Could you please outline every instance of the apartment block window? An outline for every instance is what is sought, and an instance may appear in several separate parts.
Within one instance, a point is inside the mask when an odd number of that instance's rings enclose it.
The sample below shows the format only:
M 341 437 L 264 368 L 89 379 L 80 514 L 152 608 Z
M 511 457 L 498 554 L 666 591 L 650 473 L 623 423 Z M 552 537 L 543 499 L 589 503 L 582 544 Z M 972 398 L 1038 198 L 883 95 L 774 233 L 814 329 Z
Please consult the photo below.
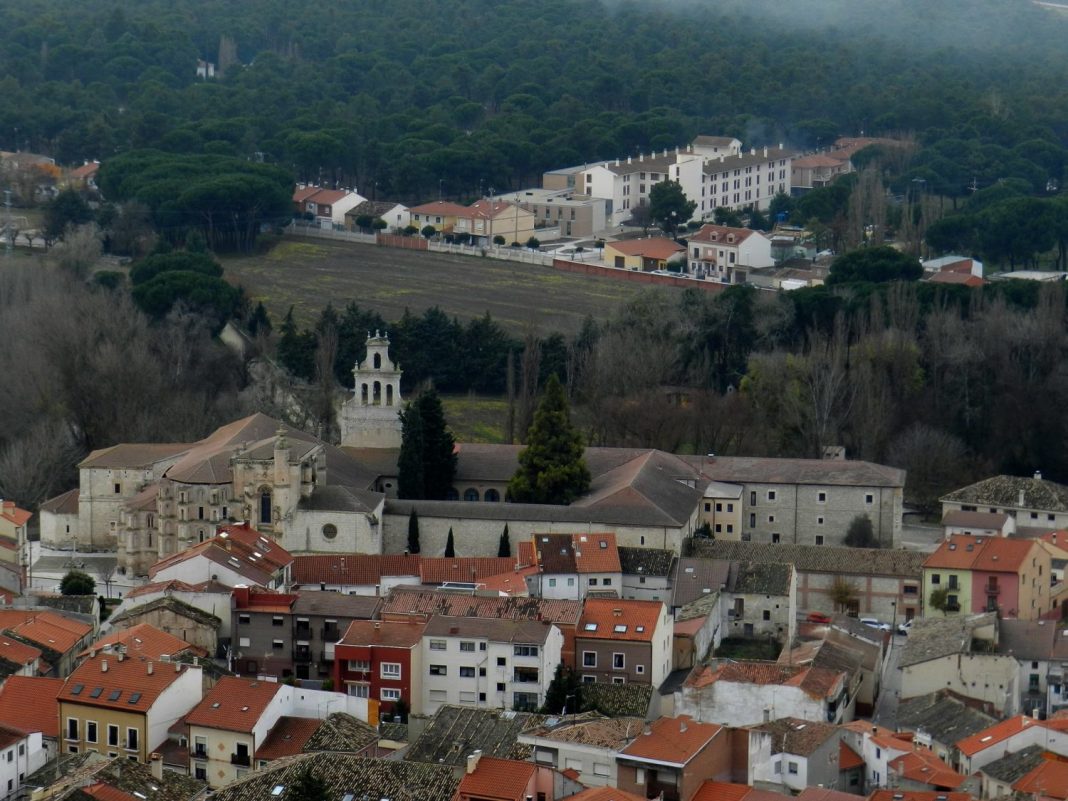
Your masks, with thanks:
M 916 585 L 912 585 L 906 584 L 903 588 L 903 595 L 912 595 L 914 596 L 918 594 L 918 588 Z
M 347 670 L 351 672 L 370 672 L 370 660 L 347 660 Z
M 71 740 L 75 740 L 79 739 L 79 721 L 75 718 L 68 718 L 67 725 L 67 739 Z
M 447 647 L 446 641 L 442 640 L 430 640 L 429 645 L 429 649 L 433 651 L 445 651 Z
M 827 494 L 824 490 L 817 493 L 817 501 L 820 503 L 825 503 L 827 500 Z
M 728 524 L 727 523 L 726 528 L 727 533 L 733 533 L 734 529 L 732 524 Z
M 284 618 L 280 616 L 272 616 L 272 626 L 279 627 L 284 626 Z
M 551 587 L 556 587 L 557 585 L 557 580 L 554 578 L 549 578 L 548 581 L 548 586 Z
M 475 677 L 475 668 L 469 666 L 463 667 L 463 666 L 459 668 L 459 673 L 460 677 L 471 678 Z
M 954 590 L 958 589 L 958 576 L 955 574 L 951 574 L 948 579 L 949 583 L 949 589 Z
M 825 524 L 825 518 L 822 516 L 818 516 L 816 519 L 817 525 L 822 526 Z
M 107 728 L 107 745 L 115 747 L 119 746 L 119 727 L 116 725 L 111 725 L 109 724 Z
M 272 641 L 272 646 L 273 650 L 284 650 L 284 641 L 276 639 Z
M 594 577 L 589 577 L 588 582 L 589 586 L 597 586 L 598 582 L 598 579 Z
M 621 653 L 613 653 L 613 668 L 618 670 L 625 669 L 625 654 Z
M 597 668 L 597 656 L 596 652 L 583 652 L 582 658 L 583 660 L 583 667 Z
M 940 574 L 932 574 L 931 579 L 931 583 L 934 585 L 940 585 L 941 579 Z
M 401 690 L 394 688 L 382 688 L 381 690 L 380 697 L 382 701 L 393 702 L 399 701 L 401 697 Z
M 865 503 L 869 505 L 873 504 L 874 500 L 874 498 L 873 494 L 866 494 L 865 497 Z
M 791 760 L 788 764 L 788 773 L 795 776 L 798 772 L 798 763 Z
M 383 679 L 401 679 L 401 663 L 394 663 L 382 662 L 381 667 L 380 674 Z
M 97 743 L 97 723 L 93 721 L 86 721 L 86 741 L 92 743 Z
M 506 658 L 504 657 L 497 657 L 497 666 L 502 667 L 500 666 L 505 666 L 507 665 Z
M 246 614 L 239 614 L 239 625 L 250 625 L 250 615 Z
M 767 501 L 775 501 L 777 498 L 777 493 L 773 490 L 769 490 L 767 493 Z
M 727 506 L 727 512 L 729 513 L 733 513 L 733 503 L 728 503 Z
M 443 665 L 429 665 L 429 675 L 436 676 L 447 676 L 447 666 Z
M 474 641 L 460 641 L 460 652 L 475 652 L 475 645 Z
M 139 734 L 139 730 L 128 726 L 127 731 L 126 746 L 127 750 L 138 750 Z
M 538 656 L 539 648 L 535 645 L 515 645 L 513 648 L 513 652 L 514 656 L 527 657 L 534 657 Z

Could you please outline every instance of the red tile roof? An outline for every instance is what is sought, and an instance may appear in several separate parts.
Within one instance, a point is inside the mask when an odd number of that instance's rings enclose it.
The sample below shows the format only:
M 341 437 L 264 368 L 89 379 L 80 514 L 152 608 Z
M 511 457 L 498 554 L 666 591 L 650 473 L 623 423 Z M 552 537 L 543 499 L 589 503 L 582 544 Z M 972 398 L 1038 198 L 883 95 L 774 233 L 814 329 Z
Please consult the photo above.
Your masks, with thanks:
M 1024 715 L 1019 715 L 996 724 L 975 734 L 956 742 L 957 749 L 965 756 L 972 756 L 1021 732 L 1025 729 L 1032 726 L 1043 726 L 1042 722 Z
M 18 610 L 4 609 L 0 611 L 0 630 L 9 631 L 42 647 L 61 653 L 65 653 L 77 645 L 77 643 L 92 632 L 92 626 L 72 619 L 51 611 Z
M 261 586 L 266 586 L 275 572 L 294 561 L 291 554 L 267 536 L 245 525 L 221 526 L 217 536 L 157 562 L 149 568 L 149 576 L 153 578 L 162 571 L 196 558 L 203 558 L 225 567 Z
M 588 639 L 604 639 L 626 641 L 651 641 L 664 610 L 664 604 L 659 601 L 648 601 L 616 599 L 586 598 L 576 635 Z
M 848 745 L 844 741 L 840 741 L 839 756 L 839 770 L 847 770 L 865 765 L 863 758 L 859 755 Z
M 410 213 L 414 214 L 431 215 L 435 215 L 445 217 L 455 217 L 466 218 L 470 215 L 467 207 L 455 203 L 444 201 L 435 201 L 410 208 Z
M 1045 760 L 1011 786 L 1019 793 L 1032 795 L 1036 798 L 1068 799 L 1068 763 L 1057 760 Z
M 710 666 L 704 666 L 693 673 L 686 681 L 687 685 L 698 688 L 706 686 L 718 681 L 766 685 L 774 684 L 798 687 L 811 696 L 818 698 L 827 698 L 836 694 L 845 677 L 845 673 L 824 668 L 792 666 L 766 662 L 727 662 L 714 669 Z
M 266 682 L 234 677 L 222 677 L 216 685 L 186 717 L 186 725 L 238 732 L 251 732 L 265 710 L 283 685 L 275 682 Z
M 868 797 L 867 801 L 977 801 L 971 793 L 963 792 L 921 791 L 895 789 L 874 790 Z
M 1031 552 L 1032 548 L 1039 547 L 1031 540 L 1010 538 L 995 536 L 979 537 L 968 535 L 953 535 L 939 545 L 938 549 L 924 561 L 924 568 L 975 570 L 994 572 L 1017 572 Z
M 699 788 L 691 801 L 742 801 L 754 790 L 751 786 L 744 784 L 731 783 L 712 781 L 705 781 Z
M 127 656 L 132 657 L 142 656 L 149 659 L 157 660 L 163 655 L 173 656 L 186 652 L 192 652 L 204 657 L 208 653 L 202 648 L 190 644 L 182 639 L 161 630 L 149 624 L 141 623 L 128 629 L 117 631 L 95 642 L 91 648 L 83 651 L 81 655 L 94 651 L 114 650 L 114 646 L 119 645 L 125 646 Z
M 108 708 L 135 713 L 144 713 L 153 705 L 158 697 L 181 675 L 190 668 L 185 665 L 157 662 L 139 657 L 120 658 L 111 654 L 100 654 L 87 659 L 70 674 L 58 696 L 60 702 Z
M 528 576 L 536 575 L 539 571 L 535 565 L 512 570 L 508 572 L 484 578 L 479 581 L 479 589 L 494 591 L 508 595 L 523 596 L 528 595 L 528 587 L 526 580 Z
M 382 576 L 419 576 L 419 565 L 422 558 L 418 555 L 339 554 L 335 555 L 300 555 L 295 557 L 291 571 L 294 584 L 324 584 L 370 586 L 380 584 Z
M 463 776 L 457 789 L 457 798 L 474 797 L 481 799 L 508 799 L 514 801 L 523 801 L 526 790 L 536 771 L 534 763 L 484 756 L 479 759 L 475 770 Z
M 756 232 L 750 229 L 707 224 L 698 231 L 690 236 L 688 241 L 706 244 L 712 243 L 726 245 L 736 245 L 742 243 Z
M 39 731 L 46 737 L 58 737 L 58 705 L 55 699 L 63 687 L 64 680 L 55 678 L 31 677 L 14 675 L 9 677 L 0 689 L 0 723 L 29 732 Z
M 931 751 L 919 748 L 889 762 L 889 768 L 905 779 L 924 784 L 936 789 L 958 789 L 967 778 L 955 771 Z
M 255 759 L 260 760 L 272 760 L 301 753 L 305 745 L 322 723 L 319 719 L 282 716 L 276 723 L 255 753 Z
M 30 664 L 41 657 L 42 652 L 38 649 L 20 642 L 11 638 L 6 637 L 0 634 L 0 656 L 10 662 L 19 665 L 25 665 Z
M 986 283 L 983 278 L 977 276 L 956 272 L 946 271 L 933 274 L 926 280 L 931 283 L 963 285 L 971 287 L 977 287 L 982 286 Z
M 26 524 L 32 516 L 32 512 L 27 511 L 17 507 L 13 501 L 3 501 L 0 505 L 0 517 L 11 522 L 16 526 L 22 526 Z
M 87 178 L 97 173 L 99 169 L 100 165 L 98 162 L 91 162 L 75 168 L 71 171 L 70 176 L 77 178 Z
M 515 560 L 509 557 L 462 557 L 458 558 L 433 557 L 422 559 L 419 566 L 420 581 L 424 584 L 442 584 L 448 582 L 477 582 L 485 578 L 509 571 L 515 567 Z
M 103 783 L 96 783 L 83 788 L 83 792 L 99 801 L 140 801 L 137 797 L 121 790 L 111 785 Z
M 343 645 L 367 647 L 375 646 L 382 647 L 411 648 L 420 643 L 426 624 L 421 621 L 370 621 L 356 620 L 351 623 L 339 643 Z
M 684 715 L 674 718 L 662 717 L 650 725 L 648 734 L 644 733 L 638 736 L 620 753 L 628 758 L 681 766 L 687 763 L 710 743 L 723 728 L 719 724 L 697 722 L 688 716 Z
M 648 801 L 644 797 L 611 787 L 601 787 L 597 788 L 591 788 L 571 796 L 568 796 L 567 801 Z

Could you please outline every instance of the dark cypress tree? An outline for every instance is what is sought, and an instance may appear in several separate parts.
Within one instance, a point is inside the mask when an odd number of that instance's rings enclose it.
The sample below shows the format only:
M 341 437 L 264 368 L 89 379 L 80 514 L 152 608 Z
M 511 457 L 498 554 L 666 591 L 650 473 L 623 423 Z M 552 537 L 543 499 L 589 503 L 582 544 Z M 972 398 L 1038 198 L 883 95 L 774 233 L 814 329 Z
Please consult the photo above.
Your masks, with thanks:
M 427 497 L 425 483 L 424 429 L 419 407 L 413 403 L 408 403 L 400 416 L 402 424 L 402 440 L 400 453 L 398 459 L 398 497 L 402 499 L 422 499 Z
M 508 485 L 508 497 L 514 502 L 554 504 L 568 504 L 588 490 L 591 477 L 584 460 L 584 448 L 580 432 L 571 424 L 566 396 L 557 376 L 552 374 L 546 384 L 545 393 L 536 411 L 527 438 L 527 445 L 519 454 L 520 466 Z
M 422 425 L 424 498 L 434 500 L 445 500 L 453 485 L 456 467 L 455 441 L 447 426 L 441 401 L 436 391 L 431 389 L 420 395 L 414 403 L 418 408 Z
M 450 527 L 448 534 L 444 553 L 444 557 L 449 558 L 455 557 L 454 537 L 452 528 Z
M 408 551 L 412 554 L 420 554 L 420 542 L 419 525 L 417 513 L 413 507 L 410 514 L 408 524 Z
M 498 557 L 511 557 L 511 551 L 508 524 L 506 523 L 502 532 L 500 539 L 498 553 Z

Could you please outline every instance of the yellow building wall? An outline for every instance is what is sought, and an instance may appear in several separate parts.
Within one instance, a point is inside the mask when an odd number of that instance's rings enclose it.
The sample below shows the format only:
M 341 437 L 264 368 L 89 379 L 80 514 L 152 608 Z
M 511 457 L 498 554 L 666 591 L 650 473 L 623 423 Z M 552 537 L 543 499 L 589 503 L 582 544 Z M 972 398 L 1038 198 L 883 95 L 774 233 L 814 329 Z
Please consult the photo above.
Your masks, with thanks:
M 931 594 L 933 590 L 940 587 L 949 589 L 949 595 L 957 597 L 960 609 L 955 612 L 945 612 L 945 616 L 953 616 L 971 613 L 972 597 L 972 579 L 970 570 L 935 568 L 923 568 L 923 617 L 940 617 L 944 613 L 932 608 L 930 602 Z M 950 576 L 955 576 L 957 581 L 957 589 L 950 589 Z M 932 580 L 935 575 L 939 575 L 940 581 L 937 585 Z
M 60 743 L 59 753 L 63 754 L 72 753 L 71 747 L 77 747 L 78 752 L 95 751 L 105 756 L 112 752 L 122 757 L 135 756 L 141 763 L 147 762 L 146 721 L 144 714 L 132 712 L 123 712 L 107 708 L 76 704 L 64 701 L 59 704 Z M 129 751 L 126 747 L 127 728 L 136 728 L 138 732 L 138 749 Z M 118 746 L 108 745 L 107 736 L 107 725 L 117 725 L 119 729 Z M 78 720 L 78 737 L 75 741 L 68 738 L 68 721 L 71 717 Z M 87 739 L 89 720 L 97 723 L 96 741 L 92 742 Z M 83 692 L 88 692 L 92 689 L 87 686 Z

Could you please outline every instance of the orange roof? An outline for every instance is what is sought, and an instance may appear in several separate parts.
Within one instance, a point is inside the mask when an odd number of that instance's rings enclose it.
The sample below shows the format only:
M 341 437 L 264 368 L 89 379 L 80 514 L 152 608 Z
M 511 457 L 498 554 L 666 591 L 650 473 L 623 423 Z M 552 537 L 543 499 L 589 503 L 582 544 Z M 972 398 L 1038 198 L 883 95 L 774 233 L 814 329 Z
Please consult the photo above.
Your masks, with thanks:
M 346 190 L 321 189 L 305 200 L 309 200 L 319 205 L 331 205 L 348 196 L 350 192 Z
M 528 594 L 527 577 L 539 573 L 538 568 L 533 566 L 514 569 L 514 570 L 485 578 L 479 581 L 479 589 L 490 590 L 509 595 L 524 596 Z
M 972 287 L 984 286 L 985 282 L 982 278 L 968 274 L 946 271 L 935 273 L 926 280 L 931 283 L 964 285 Z
M 591 533 L 589 534 L 572 534 L 572 544 L 575 555 L 575 560 L 578 573 L 594 573 L 621 572 L 621 567 L 615 533 Z
M 523 800 L 528 786 L 536 771 L 536 766 L 530 762 L 483 756 L 479 760 L 475 770 L 464 775 L 457 789 L 457 797 L 474 796 L 479 798 Z
M 61 653 L 65 653 L 77 645 L 77 643 L 92 632 L 92 626 L 72 619 L 51 611 L 16 610 L 5 609 L 0 611 L 0 629 L 9 631 L 42 647 Z
M 606 243 L 605 247 L 611 249 L 620 254 L 631 256 L 639 256 L 661 260 L 665 260 L 677 253 L 684 252 L 685 248 L 673 240 L 661 237 L 654 237 L 645 239 L 624 240 Z
M 186 716 L 186 725 L 240 732 L 251 732 L 261 716 L 282 685 L 275 682 L 263 682 L 245 678 L 223 677 L 209 693 Z
M 648 734 L 644 733 L 636 738 L 620 753 L 629 758 L 661 763 L 674 766 L 682 767 L 707 746 L 723 728 L 719 724 L 697 722 L 688 716 L 684 715 L 674 718 L 662 717 L 650 725 Z
M 939 545 L 938 549 L 927 558 L 923 564 L 924 568 L 971 570 L 995 572 L 1017 572 L 1032 550 L 1037 545 L 1034 541 L 1002 537 L 978 537 L 970 535 L 953 535 Z
M 121 790 L 111 785 L 103 783 L 96 783 L 82 788 L 86 794 L 100 801 L 138 801 L 137 797 Z
M 696 688 L 704 687 L 718 681 L 764 685 L 774 684 L 798 687 L 811 697 L 824 698 L 832 696 L 845 679 L 846 673 L 825 668 L 782 665 L 769 662 L 724 662 L 717 668 L 705 665 L 687 678 L 686 685 Z
M 959 751 L 966 756 L 972 756 L 1021 732 L 1025 729 L 1032 726 L 1041 726 L 1042 722 L 1024 715 L 1019 715 L 996 724 L 959 741 L 955 744 Z
M 896 789 L 887 789 L 875 790 L 868 796 L 867 801 L 977 801 L 972 794 L 964 792 L 920 791 Z
M 17 507 L 13 501 L 3 501 L 0 505 L 0 517 L 14 523 L 15 526 L 24 526 L 32 516 L 32 512 L 27 511 Z
M 154 704 L 159 695 L 190 668 L 185 665 L 156 662 L 140 657 L 121 658 L 111 654 L 98 654 L 85 660 L 70 674 L 58 696 L 60 702 L 116 709 L 136 713 L 144 713 Z
M 57 696 L 63 687 L 64 680 L 56 678 L 34 677 L 14 675 L 7 678 L 0 690 L 0 723 L 29 732 L 39 731 L 46 737 L 57 737 L 59 733 Z
M 322 723 L 319 719 L 282 716 L 276 723 L 255 753 L 255 758 L 259 760 L 272 760 L 301 753 L 305 745 Z
M 424 584 L 442 584 L 448 582 L 478 582 L 484 578 L 506 572 L 515 567 L 515 560 L 509 557 L 430 557 L 420 560 L 419 569 L 420 581 Z
M 305 187 L 297 188 L 294 192 L 292 199 L 294 203 L 300 203 L 308 199 L 320 191 L 321 191 L 321 187 L 311 186 L 307 186 Z
M 505 200 L 496 200 L 483 198 L 467 207 L 465 217 L 472 218 L 493 219 L 507 213 L 515 213 L 511 210 L 517 205 Z
M 390 647 L 410 649 L 420 643 L 426 626 L 425 622 L 408 619 L 401 621 L 392 620 L 380 621 L 356 620 L 351 623 L 338 644 L 361 647 Z
M 295 557 L 291 573 L 295 584 L 331 584 L 372 586 L 381 583 L 382 576 L 419 576 L 420 556 L 415 554 L 341 554 L 337 555 L 300 555 Z
M 31 663 L 40 658 L 42 652 L 38 649 L 2 635 L 0 635 L 0 656 L 12 663 L 19 665 L 26 665 Z
M 844 741 L 840 741 L 839 756 L 839 770 L 846 770 L 865 765 L 863 758 L 859 755 L 849 746 Z
M 568 797 L 567 801 L 648 801 L 644 797 L 611 787 L 601 787 L 597 788 L 590 788 L 574 795 Z
M 85 178 L 93 175 L 97 173 L 100 166 L 99 162 L 90 162 L 76 168 L 71 171 L 71 176 L 78 178 Z
M 1068 799 L 1068 763 L 1055 760 L 1045 760 L 1016 782 L 1012 786 L 1018 793 L 1033 794 L 1037 797 L 1060 799 Z
M 837 158 L 831 155 L 821 153 L 794 159 L 791 164 L 792 168 L 834 167 L 842 167 L 848 160 L 847 156 Z
M 414 214 L 433 215 L 448 217 L 457 217 L 466 218 L 468 215 L 468 209 L 461 205 L 455 203 L 444 201 L 435 201 L 410 208 L 410 213 Z
M 580 618 L 576 636 L 589 639 L 605 639 L 631 641 L 651 641 L 664 609 L 663 602 L 601 598 L 587 598 Z
M 698 231 L 690 236 L 688 241 L 692 242 L 734 245 L 739 244 L 755 233 L 752 229 L 739 228 L 709 224 L 706 224 Z
M 691 801 L 742 801 L 753 789 L 750 785 L 731 783 L 712 781 L 705 781 L 699 788 Z
M 957 789 L 965 782 L 965 777 L 955 771 L 931 751 L 921 748 L 910 752 L 893 760 L 889 764 L 890 768 L 906 779 L 928 785 L 937 789 Z
M 99 640 L 80 655 L 84 655 L 92 650 L 112 650 L 115 645 L 125 646 L 127 656 L 132 657 L 140 656 L 156 660 L 163 655 L 173 656 L 190 650 L 202 656 L 207 656 L 207 651 L 146 623 L 142 623 L 128 629 L 117 631 Z
M 195 558 L 201 557 L 233 571 L 261 586 L 269 584 L 272 576 L 277 570 L 293 562 L 292 555 L 271 539 L 246 524 L 222 526 L 215 537 L 154 563 L 149 569 L 149 575 L 152 579 L 162 571 Z

